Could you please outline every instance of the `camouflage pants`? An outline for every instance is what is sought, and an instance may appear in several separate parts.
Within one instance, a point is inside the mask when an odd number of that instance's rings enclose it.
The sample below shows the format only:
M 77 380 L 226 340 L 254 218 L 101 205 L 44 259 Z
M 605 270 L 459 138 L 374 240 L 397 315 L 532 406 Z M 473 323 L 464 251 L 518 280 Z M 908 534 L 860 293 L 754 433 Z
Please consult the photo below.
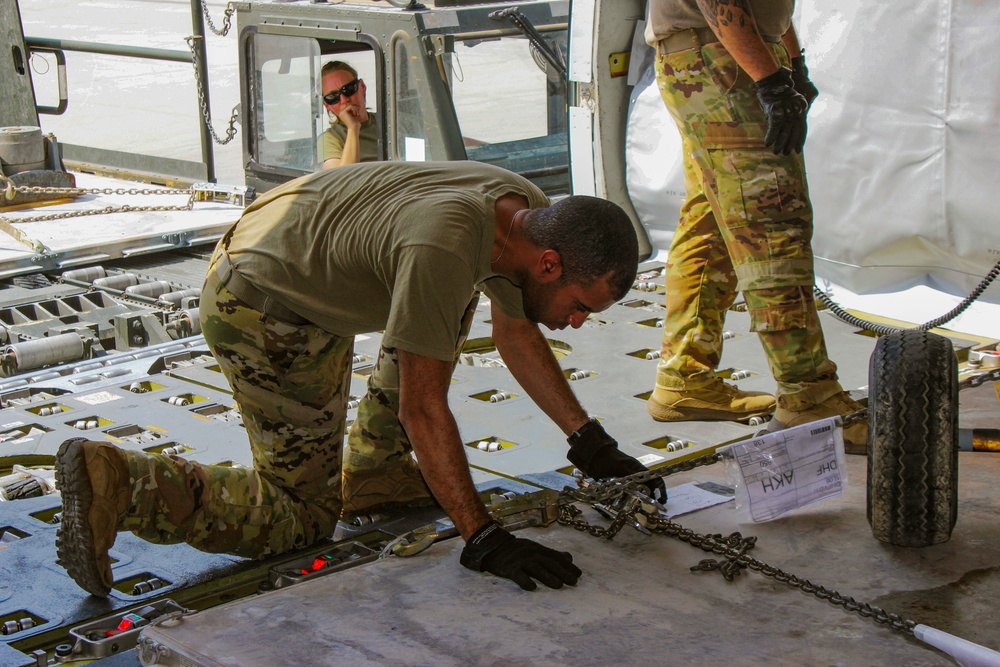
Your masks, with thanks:
M 185 542 L 201 550 L 257 558 L 303 547 L 332 534 L 342 510 L 342 460 L 370 468 L 407 455 L 411 448 L 398 419 L 398 362 L 394 350 L 383 347 L 369 381 L 368 392 L 360 403 L 344 455 L 344 440 L 354 338 L 333 335 L 313 325 L 296 326 L 279 321 L 252 309 L 219 284 L 213 260 L 202 294 L 201 321 L 204 336 L 231 386 L 250 440 L 253 468 L 206 465 L 178 458 L 130 450 L 126 452 L 132 480 L 138 480 L 129 513 L 122 527 L 153 543 Z M 477 294 L 467 310 L 459 343 L 465 341 L 478 298 Z
M 666 282 L 666 313 L 656 385 L 673 390 L 698 388 L 712 382 L 721 357 L 724 318 L 738 291 L 743 291 L 753 329 L 759 335 L 780 395 L 801 392 L 810 382 L 836 380 L 836 366 L 829 360 L 813 297 L 812 213 L 802 155 L 774 155 L 763 143 L 767 122 L 754 91 L 752 81 L 719 42 L 658 56 L 655 71 L 662 98 L 680 130 L 683 144 L 686 198 L 668 256 Z M 789 64 L 785 48 L 776 44 L 771 46 L 780 63 Z

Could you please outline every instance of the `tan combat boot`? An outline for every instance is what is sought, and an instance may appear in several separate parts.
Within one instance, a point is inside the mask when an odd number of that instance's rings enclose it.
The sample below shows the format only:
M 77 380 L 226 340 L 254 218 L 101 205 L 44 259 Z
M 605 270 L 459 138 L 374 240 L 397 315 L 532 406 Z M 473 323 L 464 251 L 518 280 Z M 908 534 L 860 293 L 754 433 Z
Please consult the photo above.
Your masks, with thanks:
M 59 562 L 78 585 L 93 595 L 105 597 L 110 593 L 113 582 L 109 552 L 115 541 L 117 531 L 130 504 L 131 482 L 125 453 L 110 443 L 90 441 L 81 437 L 65 441 L 59 448 L 55 463 L 56 483 L 62 497 L 62 516 L 57 532 L 56 547 Z
M 427 507 L 437 504 L 424 480 L 417 464 L 413 459 L 407 457 L 402 460 L 369 470 L 350 470 L 345 468 L 343 472 L 343 507 L 341 519 L 349 520 L 361 515 L 369 514 L 393 507 Z
M 774 417 L 767 427 L 767 431 L 775 431 L 835 416 L 845 417 L 865 408 L 856 401 L 834 381 L 823 381 L 804 391 L 787 396 L 780 396 Z M 866 418 L 850 424 L 842 430 L 846 453 L 863 455 L 867 454 L 868 438 L 868 422 Z
M 775 397 L 764 392 L 744 391 L 717 378 L 713 382 L 705 387 L 683 390 L 672 390 L 656 387 L 647 402 L 647 410 L 656 421 L 686 421 L 707 420 L 740 421 L 771 414 L 775 408 Z

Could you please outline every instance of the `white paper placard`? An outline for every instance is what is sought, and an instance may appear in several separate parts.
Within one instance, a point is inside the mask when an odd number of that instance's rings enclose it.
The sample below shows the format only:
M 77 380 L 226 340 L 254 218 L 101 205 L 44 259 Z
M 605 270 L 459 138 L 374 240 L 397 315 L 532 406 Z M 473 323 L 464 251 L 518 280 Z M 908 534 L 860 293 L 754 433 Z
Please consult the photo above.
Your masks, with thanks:
M 719 451 L 731 453 L 735 462 L 731 467 L 738 470 L 737 505 L 748 507 L 752 521 L 762 522 L 771 520 L 792 510 L 824 499 L 842 494 L 846 483 L 846 466 L 842 431 L 838 418 L 834 417 L 735 443 Z

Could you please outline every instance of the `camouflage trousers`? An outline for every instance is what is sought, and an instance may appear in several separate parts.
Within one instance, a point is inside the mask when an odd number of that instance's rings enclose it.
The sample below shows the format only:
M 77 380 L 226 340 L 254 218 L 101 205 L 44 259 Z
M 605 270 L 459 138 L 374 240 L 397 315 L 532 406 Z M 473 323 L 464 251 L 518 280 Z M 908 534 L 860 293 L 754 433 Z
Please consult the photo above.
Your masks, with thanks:
M 394 348 L 381 348 L 345 446 L 345 431 L 354 341 L 353 337 L 336 336 L 314 325 L 293 325 L 274 319 L 246 305 L 219 283 L 213 259 L 202 293 L 200 311 L 203 334 L 232 388 L 250 441 L 253 468 L 206 465 L 176 457 L 126 450 L 131 477 L 135 481 L 131 508 L 121 528 L 155 543 L 185 542 L 201 550 L 257 558 L 303 547 L 332 534 L 342 510 L 342 472 L 345 464 L 371 469 L 408 456 L 412 448 L 398 419 L 398 362 Z M 478 299 L 476 295 L 467 309 L 458 348 L 467 336 Z
M 752 80 L 718 42 L 682 51 L 657 56 L 656 77 L 661 96 L 679 129 L 683 143 L 686 198 L 668 256 L 666 281 L 666 310 L 656 385 L 674 390 L 701 388 L 713 380 L 721 358 L 724 319 L 739 290 L 743 292 L 754 331 L 759 335 L 780 395 L 804 391 L 812 382 L 836 380 L 836 365 L 829 360 L 813 297 L 812 213 L 802 155 L 775 155 L 764 144 L 767 122 L 754 92 Z M 772 49 L 781 64 L 790 64 L 784 46 L 774 44 Z

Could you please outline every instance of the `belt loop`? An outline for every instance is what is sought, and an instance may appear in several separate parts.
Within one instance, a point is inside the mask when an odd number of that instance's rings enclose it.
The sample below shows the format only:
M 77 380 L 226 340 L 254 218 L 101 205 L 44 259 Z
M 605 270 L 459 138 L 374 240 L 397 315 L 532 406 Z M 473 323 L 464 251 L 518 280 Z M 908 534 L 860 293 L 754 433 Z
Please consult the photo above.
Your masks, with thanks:
M 692 41 L 695 49 L 701 52 L 702 45 L 698 37 L 698 31 L 693 28 L 690 31 Z
M 231 265 L 229 265 L 226 270 L 224 274 L 217 283 L 215 291 L 218 296 L 222 289 L 226 286 L 230 279 L 233 270 Z
M 268 310 L 269 312 L 268 304 L 270 300 L 270 296 L 265 294 L 263 304 L 260 310 L 261 315 L 258 322 L 265 324 L 268 317 Z
M 218 277 L 218 281 L 215 290 L 217 296 L 232 278 L 233 267 L 224 248 L 219 248 L 219 256 L 216 261 L 218 266 L 215 268 Z M 217 270 L 222 267 L 224 261 L 225 267 L 222 273 Z

